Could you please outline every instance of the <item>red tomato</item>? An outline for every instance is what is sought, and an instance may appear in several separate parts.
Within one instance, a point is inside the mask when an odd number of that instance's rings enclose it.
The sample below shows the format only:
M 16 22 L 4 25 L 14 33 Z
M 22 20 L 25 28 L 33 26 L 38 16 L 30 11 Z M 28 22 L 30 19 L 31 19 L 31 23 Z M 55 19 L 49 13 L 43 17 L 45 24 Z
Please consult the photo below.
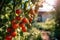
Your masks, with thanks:
M 23 18 L 22 21 L 24 23 L 29 23 L 29 20 L 27 18 Z
M 36 10 L 34 10 L 36 14 L 37 12 L 39 11 L 35 9 Z
M 16 32 L 12 32 L 11 35 L 13 37 L 14 37 L 18 34 Z
M 25 32 L 27 31 L 25 27 L 22 27 L 22 31 Z
M 5 39 L 6 40 L 12 40 L 12 36 L 8 35 L 10 36 L 6 36 Z
M 25 27 L 25 24 L 24 23 L 20 23 L 19 26 L 21 27 Z
M 34 18 L 30 18 L 29 21 L 31 23 L 33 19 Z
M 11 27 L 8 27 L 7 30 L 7 32 L 11 32 Z
M 10 22 L 13 24 L 17 23 L 16 22 L 16 20 L 14 19 Z
M 32 9 L 30 9 L 29 13 L 33 15 L 35 15 L 35 11 Z
M 16 20 L 18 20 L 18 21 L 22 19 L 20 18 L 22 17 L 16 16 Z
M 16 14 L 21 14 L 22 10 L 21 9 L 17 9 L 16 12 Z
M 12 25 L 13 30 L 14 29 L 17 29 L 19 25 L 15 23 L 15 24 Z

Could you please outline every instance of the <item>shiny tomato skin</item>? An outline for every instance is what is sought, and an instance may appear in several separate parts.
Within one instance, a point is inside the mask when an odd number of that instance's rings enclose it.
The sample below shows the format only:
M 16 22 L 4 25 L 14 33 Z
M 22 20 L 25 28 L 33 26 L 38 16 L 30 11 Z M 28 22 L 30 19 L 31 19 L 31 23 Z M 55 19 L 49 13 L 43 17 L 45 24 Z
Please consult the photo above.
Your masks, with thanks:
M 21 27 L 25 27 L 25 24 L 24 23 L 20 23 L 19 26 Z
M 14 37 L 18 34 L 16 32 L 12 32 L 11 35 L 13 37 Z
M 29 23 L 29 20 L 27 18 L 23 18 L 22 21 L 24 23 Z
M 22 31 L 24 32 L 28 32 L 27 31 L 25 27 L 22 27 Z
M 15 29 L 17 29 L 19 25 L 16 23 L 14 24 L 12 24 L 12 28 Z
M 21 9 L 17 9 L 16 12 L 16 14 L 19 14 L 17 15 L 21 14 L 22 10 Z
M 5 38 L 5 40 L 12 40 L 12 36 L 11 35 L 7 35 Z

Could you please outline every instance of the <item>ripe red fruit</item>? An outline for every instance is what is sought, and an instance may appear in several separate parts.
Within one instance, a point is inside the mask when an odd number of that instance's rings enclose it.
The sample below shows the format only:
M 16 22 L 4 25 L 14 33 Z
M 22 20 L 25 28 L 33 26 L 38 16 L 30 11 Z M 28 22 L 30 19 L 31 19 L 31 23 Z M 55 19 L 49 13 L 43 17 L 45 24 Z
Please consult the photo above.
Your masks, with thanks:
M 14 19 L 10 22 L 13 24 L 17 23 L 16 22 L 16 20 Z
M 39 11 L 35 9 L 36 10 L 34 10 L 36 14 L 37 12 Z
M 12 40 L 12 37 L 13 36 L 9 35 L 5 37 L 5 40 Z
M 8 27 L 7 30 L 7 32 L 11 32 L 11 27 Z
M 25 27 L 25 24 L 24 23 L 20 23 L 19 26 L 21 27 Z
M 21 20 L 21 17 L 17 16 L 16 15 L 16 20 Z
M 11 35 L 13 37 L 14 37 L 18 34 L 16 32 L 12 32 Z
M 29 21 L 31 23 L 33 19 L 34 18 L 30 18 Z
M 30 9 L 29 13 L 33 15 L 35 15 L 35 11 L 32 9 Z
M 25 32 L 27 31 L 25 27 L 22 27 L 22 31 Z
M 23 18 L 22 21 L 24 23 L 29 23 L 29 20 L 27 18 Z
M 16 12 L 16 14 L 21 14 L 22 10 L 21 9 L 17 9 Z
M 12 24 L 12 28 L 15 29 L 17 29 L 19 25 L 16 23 L 14 24 Z

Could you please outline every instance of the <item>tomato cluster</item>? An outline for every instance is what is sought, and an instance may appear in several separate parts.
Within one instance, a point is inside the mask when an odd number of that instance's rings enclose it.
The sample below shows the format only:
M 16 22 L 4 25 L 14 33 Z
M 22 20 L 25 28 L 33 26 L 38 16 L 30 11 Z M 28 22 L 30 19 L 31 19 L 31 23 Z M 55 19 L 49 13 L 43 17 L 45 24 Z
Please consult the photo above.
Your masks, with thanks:
M 7 29 L 7 33 L 10 33 L 6 35 L 5 40 L 12 40 L 12 37 L 15 37 L 17 34 L 15 31 L 12 27 L 8 27 Z
M 6 35 L 5 39 L 8 40 L 12 40 L 12 37 L 14 37 L 18 34 L 17 33 L 15 30 L 18 28 L 22 28 L 22 32 L 27 32 L 26 25 L 24 24 L 28 24 L 32 22 L 34 14 L 34 11 L 32 9 L 30 10 L 28 15 L 30 15 L 30 17 L 28 18 L 24 17 L 20 17 L 20 15 L 22 12 L 21 8 L 20 10 L 18 9 L 17 8 L 16 13 L 18 16 L 17 16 L 12 20 L 11 21 L 11 25 L 12 23 L 11 27 L 8 27 L 7 29 L 7 33 L 8 31 L 9 35 Z

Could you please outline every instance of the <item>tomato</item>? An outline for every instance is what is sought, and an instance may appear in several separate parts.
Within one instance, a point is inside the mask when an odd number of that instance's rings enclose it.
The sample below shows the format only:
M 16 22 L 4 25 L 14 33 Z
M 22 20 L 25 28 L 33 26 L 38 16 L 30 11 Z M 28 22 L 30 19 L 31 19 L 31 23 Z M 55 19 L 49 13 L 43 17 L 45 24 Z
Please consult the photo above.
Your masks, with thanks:
M 33 19 L 34 18 L 30 18 L 29 21 L 31 23 Z
M 36 10 L 34 10 L 36 14 L 37 12 L 39 11 L 35 9 Z
M 11 22 L 11 24 L 15 24 L 16 22 L 16 20 L 14 18 Z
M 9 35 L 5 37 L 5 40 L 12 40 L 12 37 L 13 36 Z
M 22 27 L 22 31 L 25 32 L 27 31 L 25 27 Z
M 24 23 L 20 23 L 19 26 L 21 27 L 25 27 L 25 24 Z
M 18 21 L 22 19 L 20 18 L 22 17 L 16 16 L 16 20 L 18 20 Z
M 13 37 L 14 37 L 18 34 L 16 32 L 12 32 L 11 35 Z
M 24 23 L 29 23 L 29 20 L 27 18 L 23 18 L 22 21 Z
M 12 28 L 15 29 L 17 29 L 19 25 L 16 23 L 14 24 L 12 24 Z
M 29 13 L 33 15 L 35 15 L 35 11 L 32 9 L 30 9 Z
M 11 27 L 8 27 L 7 30 L 7 32 L 11 32 Z
M 16 11 L 16 15 L 17 13 L 18 15 L 22 13 L 22 10 L 21 9 L 17 9 Z

